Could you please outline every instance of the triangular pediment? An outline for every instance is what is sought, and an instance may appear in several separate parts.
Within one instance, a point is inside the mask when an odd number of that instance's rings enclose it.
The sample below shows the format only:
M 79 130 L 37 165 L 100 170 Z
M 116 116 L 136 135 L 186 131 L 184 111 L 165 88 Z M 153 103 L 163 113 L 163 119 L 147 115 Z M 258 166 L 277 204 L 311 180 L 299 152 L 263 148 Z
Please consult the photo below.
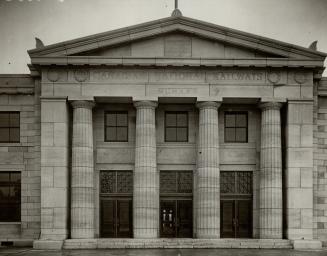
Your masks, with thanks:
M 103 47 L 104 48 L 73 54 L 80 56 L 92 56 L 115 57 L 134 57 L 138 58 L 143 57 L 152 57 L 196 58 L 282 58 L 283 56 L 262 52 L 249 48 L 234 45 L 215 40 L 213 40 L 192 34 L 179 31 L 159 35 L 158 36 L 130 42 L 119 46 Z
M 235 30 L 205 22 L 181 16 L 177 17 L 171 17 L 103 33 L 68 41 L 38 48 L 29 51 L 30 57 L 45 56 L 54 57 L 73 56 L 139 57 L 169 57 L 192 58 L 287 58 L 310 59 L 324 59 L 326 54 L 306 48 Z

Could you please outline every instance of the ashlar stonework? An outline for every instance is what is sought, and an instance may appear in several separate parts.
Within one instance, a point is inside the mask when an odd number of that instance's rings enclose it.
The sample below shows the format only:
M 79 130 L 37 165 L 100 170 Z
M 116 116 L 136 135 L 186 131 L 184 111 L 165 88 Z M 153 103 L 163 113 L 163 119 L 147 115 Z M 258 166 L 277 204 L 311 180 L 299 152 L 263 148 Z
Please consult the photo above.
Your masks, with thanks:
M 0 222 L 0 241 L 23 245 L 32 244 L 39 249 L 114 248 L 128 247 L 133 248 L 298 248 L 315 249 L 327 245 L 327 198 L 326 194 L 327 164 L 327 81 L 322 75 L 326 54 L 315 50 L 273 40 L 185 17 L 178 12 L 174 16 L 108 32 L 47 46 L 41 46 L 28 52 L 31 58 L 30 75 L 0 75 L 0 111 L 20 113 L 20 140 L 16 143 L 0 142 L 0 174 L 13 173 L 20 175 L 20 191 L 15 192 L 20 199 L 19 222 L 6 221 Z M 10 183 L 0 180 L 0 190 Z M 0 128 L 0 137 L 5 136 Z

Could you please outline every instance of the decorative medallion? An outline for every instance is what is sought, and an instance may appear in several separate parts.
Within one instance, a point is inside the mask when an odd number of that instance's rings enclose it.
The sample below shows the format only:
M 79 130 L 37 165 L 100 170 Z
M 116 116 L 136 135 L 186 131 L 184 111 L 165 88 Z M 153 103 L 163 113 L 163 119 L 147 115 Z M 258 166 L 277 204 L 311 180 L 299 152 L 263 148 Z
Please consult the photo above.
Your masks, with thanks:
M 302 73 L 302 72 L 298 72 L 294 74 L 294 79 L 297 83 L 302 84 L 306 81 L 306 77 L 305 74 Z
M 58 81 L 60 76 L 58 71 L 54 70 L 48 70 L 47 75 L 48 80 L 52 82 L 54 82 Z
M 281 77 L 281 76 L 280 72 L 269 72 L 267 77 L 269 82 L 270 82 L 274 84 L 278 83 L 280 81 Z
M 74 75 L 74 76 L 76 80 L 76 81 L 81 82 L 83 82 L 87 80 L 89 76 L 89 72 L 88 70 L 78 69 L 79 70 L 75 70 Z

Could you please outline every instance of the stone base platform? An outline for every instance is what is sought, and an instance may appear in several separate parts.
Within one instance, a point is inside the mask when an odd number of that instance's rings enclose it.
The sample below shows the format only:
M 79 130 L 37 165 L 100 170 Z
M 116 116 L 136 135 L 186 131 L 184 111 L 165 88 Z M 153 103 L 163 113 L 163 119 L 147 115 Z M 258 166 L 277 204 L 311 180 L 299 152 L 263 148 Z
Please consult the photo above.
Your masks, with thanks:
M 317 250 L 322 249 L 322 242 L 317 240 L 294 240 L 293 243 L 293 248 L 296 250 Z
M 106 249 L 129 248 L 259 248 L 265 248 L 292 249 L 293 247 L 291 240 L 265 239 L 178 239 L 174 239 L 69 239 L 65 240 L 63 245 L 63 249 Z
M 35 240 L 33 244 L 33 248 L 35 249 L 46 250 L 61 250 L 63 247 L 64 240 Z

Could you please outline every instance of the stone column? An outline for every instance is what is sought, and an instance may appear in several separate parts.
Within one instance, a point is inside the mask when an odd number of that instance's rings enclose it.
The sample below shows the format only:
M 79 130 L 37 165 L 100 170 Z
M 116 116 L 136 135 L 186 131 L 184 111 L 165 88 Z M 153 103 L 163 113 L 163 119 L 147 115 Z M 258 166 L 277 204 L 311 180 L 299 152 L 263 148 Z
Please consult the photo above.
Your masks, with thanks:
M 197 104 L 199 111 L 199 131 L 198 140 L 197 163 L 197 184 L 195 193 L 197 198 L 196 215 L 197 224 L 196 227 L 196 234 L 197 238 L 220 238 L 220 184 L 219 153 L 219 144 L 218 111 L 219 103 L 213 102 L 202 102 Z
M 90 101 L 73 101 L 71 104 L 73 108 L 73 129 L 72 152 L 72 167 L 71 190 L 71 238 L 94 238 L 94 171 L 93 146 L 92 108 L 94 107 L 94 102 Z
M 157 238 L 159 233 L 159 174 L 157 169 L 156 156 L 156 138 L 155 115 L 156 102 L 148 101 L 138 101 L 133 104 L 136 108 L 136 137 L 135 160 L 134 180 L 133 203 L 133 216 L 134 238 Z
M 265 239 L 282 239 L 282 169 L 281 146 L 281 122 L 280 109 L 282 104 L 278 102 L 267 102 L 259 104 L 262 110 L 261 125 L 261 146 L 260 169 L 260 214 L 260 238 Z

